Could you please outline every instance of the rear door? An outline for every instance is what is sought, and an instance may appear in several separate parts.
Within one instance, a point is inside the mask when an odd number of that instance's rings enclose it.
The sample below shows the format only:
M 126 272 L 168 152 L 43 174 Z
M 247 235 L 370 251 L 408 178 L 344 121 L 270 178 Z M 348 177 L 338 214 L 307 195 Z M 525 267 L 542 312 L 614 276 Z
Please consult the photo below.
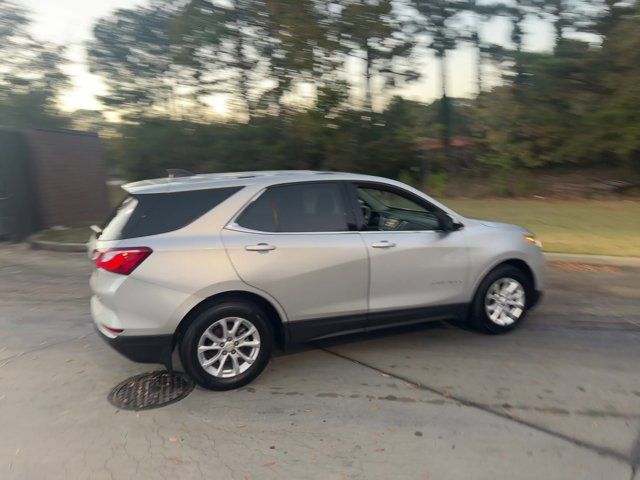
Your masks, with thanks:
M 360 235 L 355 229 L 352 210 L 346 208 L 346 185 L 338 182 L 308 182 L 268 187 L 244 209 L 222 233 L 224 243 L 234 267 L 244 282 L 267 293 L 279 302 L 288 316 L 291 335 L 294 341 L 320 337 L 339 331 L 348 331 L 364 327 L 367 308 L 368 261 L 366 248 Z

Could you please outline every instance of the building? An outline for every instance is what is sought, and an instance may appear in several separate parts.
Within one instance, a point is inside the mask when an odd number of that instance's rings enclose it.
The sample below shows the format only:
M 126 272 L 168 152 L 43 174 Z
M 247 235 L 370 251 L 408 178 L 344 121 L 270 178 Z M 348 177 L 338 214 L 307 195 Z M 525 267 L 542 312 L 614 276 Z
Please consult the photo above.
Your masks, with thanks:
M 109 208 L 105 166 L 99 137 L 93 133 L 59 130 L 30 129 L 25 131 L 0 130 L 0 238 L 12 240 L 22 240 L 31 233 L 55 226 L 79 226 L 100 221 L 107 215 Z

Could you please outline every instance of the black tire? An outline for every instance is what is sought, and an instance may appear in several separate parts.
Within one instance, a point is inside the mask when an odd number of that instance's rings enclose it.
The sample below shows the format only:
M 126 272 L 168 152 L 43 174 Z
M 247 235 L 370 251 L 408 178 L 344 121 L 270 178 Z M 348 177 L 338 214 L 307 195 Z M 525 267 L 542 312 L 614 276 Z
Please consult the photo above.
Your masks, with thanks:
M 187 374 L 200 386 L 207 389 L 219 391 L 229 390 L 241 387 L 251 382 L 263 371 L 270 359 L 273 347 L 273 334 L 270 322 L 264 312 L 253 303 L 240 299 L 235 300 L 227 300 L 223 302 L 206 308 L 195 317 L 188 327 L 180 342 L 179 351 L 182 364 Z M 227 378 L 217 377 L 205 370 L 198 359 L 198 344 L 205 331 L 218 321 L 228 317 L 239 317 L 249 322 L 257 329 L 260 339 L 260 347 L 256 358 L 246 370 L 235 376 Z
M 533 300 L 533 290 L 530 279 L 522 270 L 510 265 L 503 265 L 497 267 L 486 275 L 480 284 L 478 288 L 470 309 L 470 324 L 477 330 L 483 333 L 494 334 L 499 334 L 506 333 L 512 330 L 522 323 Z M 515 280 L 523 286 L 525 294 L 524 308 L 519 318 L 509 325 L 500 325 L 492 321 L 487 314 L 485 307 L 485 298 L 490 287 L 497 281 L 504 278 L 510 278 Z

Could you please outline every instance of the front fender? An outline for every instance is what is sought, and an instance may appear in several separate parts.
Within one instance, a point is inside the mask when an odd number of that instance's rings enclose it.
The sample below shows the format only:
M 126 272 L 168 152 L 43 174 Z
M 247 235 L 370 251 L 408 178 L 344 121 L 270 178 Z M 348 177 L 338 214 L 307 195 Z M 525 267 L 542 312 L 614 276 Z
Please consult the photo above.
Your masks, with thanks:
M 520 251 L 508 251 L 491 259 L 479 268 L 472 272 L 470 282 L 471 287 L 470 291 L 471 295 L 468 301 L 472 301 L 482 280 L 493 270 L 500 265 L 512 261 L 520 261 L 527 265 L 531 273 L 533 281 L 533 287 L 536 292 L 538 297 L 544 288 L 544 260 L 541 254 L 538 255 L 539 259 L 534 256 L 528 255 Z

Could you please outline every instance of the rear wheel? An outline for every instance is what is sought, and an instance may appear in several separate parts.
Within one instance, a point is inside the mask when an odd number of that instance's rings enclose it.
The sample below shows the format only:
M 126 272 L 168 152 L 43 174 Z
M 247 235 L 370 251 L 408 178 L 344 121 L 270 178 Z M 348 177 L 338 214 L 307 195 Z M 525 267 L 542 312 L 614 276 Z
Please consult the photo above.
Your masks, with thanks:
M 508 332 L 517 326 L 524 318 L 531 301 L 532 288 L 529 278 L 519 269 L 510 265 L 504 265 L 498 267 L 489 273 L 480 284 L 473 302 L 471 314 L 472 325 L 479 331 L 496 334 Z
M 180 343 L 180 357 L 186 372 L 202 387 L 213 390 L 227 390 L 237 388 L 249 383 L 261 373 L 269 361 L 273 345 L 273 336 L 271 327 L 263 311 L 253 304 L 242 300 L 232 300 L 209 307 L 200 313 L 189 326 Z

